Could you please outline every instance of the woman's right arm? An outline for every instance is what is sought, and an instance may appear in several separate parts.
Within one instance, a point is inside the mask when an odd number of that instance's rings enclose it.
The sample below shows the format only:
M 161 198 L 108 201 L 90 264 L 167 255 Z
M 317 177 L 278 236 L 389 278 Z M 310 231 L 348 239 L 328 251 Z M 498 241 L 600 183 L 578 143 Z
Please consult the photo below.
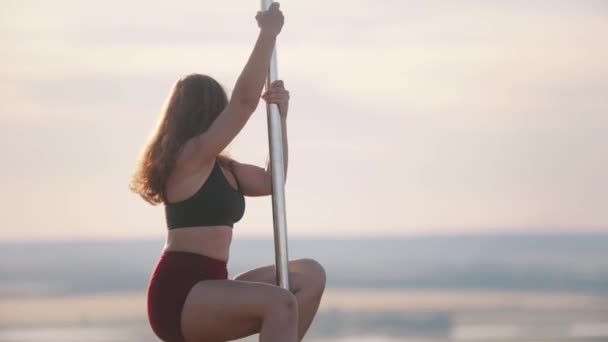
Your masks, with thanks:
M 236 83 L 230 99 L 226 107 L 210 126 L 207 131 L 193 139 L 195 146 L 195 155 L 204 164 L 219 154 L 234 138 L 242 129 L 258 105 L 270 65 L 271 55 L 276 42 L 276 38 L 283 26 L 283 15 L 278 9 L 279 5 L 275 2 L 267 12 L 258 12 L 257 19 L 261 29 L 252 52 Z

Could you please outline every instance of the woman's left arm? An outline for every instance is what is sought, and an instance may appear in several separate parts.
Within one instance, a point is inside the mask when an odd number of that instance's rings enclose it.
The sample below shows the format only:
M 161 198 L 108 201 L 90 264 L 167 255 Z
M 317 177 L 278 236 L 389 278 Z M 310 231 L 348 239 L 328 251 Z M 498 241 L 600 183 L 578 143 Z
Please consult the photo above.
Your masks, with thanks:
M 283 152 L 284 174 L 285 179 L 284 180 L 286 183 L 288 164 L 288 142 L 287 133 L 286 118 L 286 114 L 284 117 L 281 113 L 282 140 Z M 266 172 L 270 174 L 270 156 L 268 156 L 266 161 L 266 165 L 265 168 Z
M 286 182 L 288 166 L 288 149 L 287 126 L 286 122 L 289 102 L 289 92 L 284 87 L 284 82 L 281 80 L 276 80 L 271 84 L 271 88 L 262 95 L 262 98 L 268 103 L 274 103 L 278 105 L 280 117 L 282 133 L 283 158 L 284 168 L 284 181 Z M 270 156 L 268 156 L 265 169 L 269 175 L 271 171 L 270 166 Z
M 272 185 L 270 162 L 268 157 L 265 168 L 251 164 L 241 163 L 234 161 L 233 166 L 233 170 L 239 183 L 239 189 L 244 196 L 266 196 L 272 194 Z M 289 93 L 283 86 L 283 82 L 280 80 L 273 82 L 269 91 L 265 92 L 261 97 L 269 103 L 275 103 L 278 105 L 282 131 L 283 157 L 285 182 L 287 177 L 288 155 L 288 150 L 287 127 L 286 121 L 288 109 Z

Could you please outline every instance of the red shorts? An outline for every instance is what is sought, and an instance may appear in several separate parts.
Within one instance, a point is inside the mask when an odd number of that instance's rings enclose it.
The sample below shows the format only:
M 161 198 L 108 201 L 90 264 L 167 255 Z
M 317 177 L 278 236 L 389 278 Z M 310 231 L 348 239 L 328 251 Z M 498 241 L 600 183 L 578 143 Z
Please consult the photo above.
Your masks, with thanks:
M 216 279 L 228 279 L 227 263 L 225 261 L 194 253 L 178 251 L 165 251 L 161 255 L 148 283 L 147 290 L 147 312 L 149 324 L 157 337 L 166 342 L 185 342 L 181 330 L 181 313 L 186 297 L 193 286 L 201 280 Z

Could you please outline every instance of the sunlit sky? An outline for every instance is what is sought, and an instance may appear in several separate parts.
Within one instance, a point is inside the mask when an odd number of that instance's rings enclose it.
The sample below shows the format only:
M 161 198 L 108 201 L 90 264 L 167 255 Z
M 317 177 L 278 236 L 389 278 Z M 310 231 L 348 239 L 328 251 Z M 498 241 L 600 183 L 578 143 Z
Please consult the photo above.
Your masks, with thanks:
M 601 1 L 337 1 L 282 1 L 285 25 L 277 43 L 279 77 L 291 94 L 288 128 L 290 162 L 286 188 L 288 233 L 292 236 L 317 235 L 346 236 L 511 231 L 608 231 L 608 44 L 608 5 Z M 128 182 L 142 147 L 158 120 L 162 104 L 175 80 L 185 74 L 196 72 L 212 75 L 230 92 L 252 49 L 259 29 L 254 19 L 260 1 L 0 1 L 0 151 L 2 156 L 1 239 L 114 238 L 165 237 L 164 207 L 152 206 L 128 190 Z M 263 101 L 229 149 L 236 160 L 264 166 L 268 150 L 265 106 Z M 247 198 L 245 217 L 234 226 L 235 237 L 273 236 L 271 198 Z

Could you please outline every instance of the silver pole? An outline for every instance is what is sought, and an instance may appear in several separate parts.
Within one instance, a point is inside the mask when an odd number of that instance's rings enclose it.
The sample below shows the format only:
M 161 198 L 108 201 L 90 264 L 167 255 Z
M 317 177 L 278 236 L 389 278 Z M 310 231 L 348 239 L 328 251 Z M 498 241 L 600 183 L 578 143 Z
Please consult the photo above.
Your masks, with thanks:
M 272 179 L 272 200 L 274 231 L 275 257 L 276 271 L 276 281 L 277 285 L 288 290 L 290 289 L 289 280 L 287 236 L 287 229 L 285 208 L 284 175 L 284 167 L 281 124 L 279 111 L 277 104 L 267 104 L 267 119 L 268 123 L 270 160 Z M 276 51 L 276 45 L 271 56 L 270 65 L 266 82 L 266 90 L 270 89 L 270 84 L 278 78 Z M 273 1 L 271 0 L 261 0 L 261 10 L 264 11 L 268 10 Z

